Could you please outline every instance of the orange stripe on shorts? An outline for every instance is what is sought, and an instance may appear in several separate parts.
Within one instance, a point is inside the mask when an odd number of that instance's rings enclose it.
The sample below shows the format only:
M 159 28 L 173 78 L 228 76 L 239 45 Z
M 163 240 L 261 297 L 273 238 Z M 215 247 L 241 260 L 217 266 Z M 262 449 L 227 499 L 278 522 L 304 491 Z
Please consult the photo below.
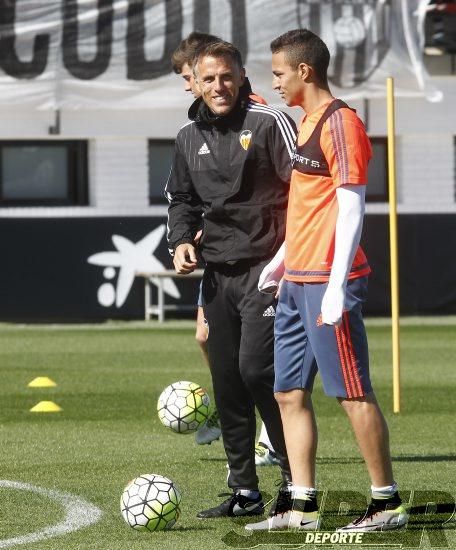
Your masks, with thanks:
M 335 331 L 338 349 L 344 382 L 345 387 L 348 399 L 353 397 L 346 365 L 346 358 L 345 351 L 343 343 L 343 332 L 339 326 L 335 326 Z
M 354 387 L 354 397 L 361 397 L 365 395 L 361 384 L 357 367 L 357 363 L 353 345 L 350 332 L 349 323 L 348 312 L 343 312 L 343 323 L 344 329 L 345 343 L 349 359 L 349 366 L 350 378 L 352 379 Z

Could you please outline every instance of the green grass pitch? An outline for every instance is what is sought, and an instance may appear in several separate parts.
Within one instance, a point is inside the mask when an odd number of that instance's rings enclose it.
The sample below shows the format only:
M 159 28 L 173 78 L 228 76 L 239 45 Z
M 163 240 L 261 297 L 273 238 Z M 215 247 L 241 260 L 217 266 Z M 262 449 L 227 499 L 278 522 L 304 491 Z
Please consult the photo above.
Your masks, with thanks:
M 167 384 L 183 379 L 197 382 L 211 390 L 210 377 L 193 337 L 193 322 L 167 322 L 162 327 L 153 322 L 96 326 L 40 327 L 0 326 L 0 477 L 78 496 L 103 510 L 101 520 L 92 526 L 34 543 L 7 546 L 33 550 L 50 549 L 138 550 L 154 548 L 179 550 L 190 549 L 264 548 L 312 548 L 314 544 L 305 544 L 303 534 L 277 534 L 248 539 L 243 530 L 243 520 L 197 520 L 195 512 L 221 501 L 217 494 L 226 490 L 226 462 L 221 441 L 208 446 L 196 446 L 193 435 L 177 435 L 161 426 L 155 410 L 158 395 Z M 402 413 L 392 415 L 391 337 L 388 322 L 368 322 L 372 377 L 376 393 L 389 422 L 394 469 L 403 494 L 416 490 L 413 520 L 405 533 L 391 533 L 363 538 L 363 547 L 428 548 L 439 547 L 456 548 L 454 515 L 442 530 L 441 523 L 449 518 L 456 493 L 455 406 L 456 372 L 456 320 L 445 318 L 404 321 L 401 328 L 402 372 Z M 369 481 L 346 418 L 336 402 L 324 396 L 318 383 L 313 394 L 320 434 L 318 454 L 318 487 L 326 491 L 327 531 L 340 521 L 338 497 L 348 490 L 368 495 Z M 127 481 L 143 473 L 157 473 L 173 479 L 182 493 L 182 514 L 172 531 L 159 533 L 136 533 L 124 523 L 119 510 L 119 498 Z M 48 496 L 0 485 L 0 549 L 8 538 L 25 536 L 61 522 L 65 513 L 60 504 Z M 261 488 L 266 495 L 275 495 L 278 468 L 258 468 Z M 30 409 L 41 400 L 55 401 L 63 410 L 58 413 L 30 413 Z M 26 386 L 36 376 L 48 376 L 58 384 L 56 388 L 30 388 Z M 435 495 L 434 499 L 423 496 L 422 490 Z M 426 502 L 435 500 L 437 507 L 430 505 L 426 511 Z

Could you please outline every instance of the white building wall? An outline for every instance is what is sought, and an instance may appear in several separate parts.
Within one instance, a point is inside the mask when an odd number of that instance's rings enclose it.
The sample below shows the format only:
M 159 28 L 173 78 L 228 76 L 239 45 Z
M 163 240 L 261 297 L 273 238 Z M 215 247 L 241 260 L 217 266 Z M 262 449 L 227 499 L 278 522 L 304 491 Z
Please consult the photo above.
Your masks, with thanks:
M 95 182 L 91 195 L 91 202 L 96 210 L 102 209 L 106 214 L 110 211 L 114 215 L 131 215 L 132 212 L 147 213 L 148 197 L 148 181 L 147 142 L 143 137 L 137 138 L 106 138 L 100 137 L 90 141 L 91 174 L 90 179 Z
M 90 207 L 17 207 L 0 209 L 0 217 L 135 216 L 163 216 L 167 207 L 148 205 L 148 139 L 173 138 L 186 120 L 186 102 L 181 109 L 172 111 L 69 111 L 61 113 L 61 133 L 57 136 L 49 136 L 49 127 L 55 123 L 54 112 L 0 108 L 0 139 L 89 139 L 89 185 Z M 418 99 L 396 99 L 396 158 L 398 193 L 398 213 L 456 212 L 455 194 L 454 137 L 456 133 L 456 110 L 454 106 L 456 95 L 456 77 L 446 77 L 433 80 L 444 93 L 444 102 L 434 104 Z M 351 102 L 363 119 L 367 117 L 369 134 L 375 136 L 386 136 L 386 101 L 378 99 L 368 101 L 368 113 L 362 101 Z M 384 213 L 388 211 L 388 204 L 368 204 L 367 213 Z M 299 109 L 287 110 L 298 121 L 301 115 Z
M 455 190 L 454 171 L 454 151 L 453 136 L 449 134 L 407 134 L 400 137 L 401 162 L 398 168 L 398 177 L 400 184 L 401 195 L 400 200 L 400 212 L 414 212 L 418 210 L 422 212 L 456 212 L 454 194 Z
M 420 98 L 396 98 L 395 105 L 396 155 L 397 209 L 399 213 L 456 213 L 455 190 L 456 192 L 455 161 L 456 111 L 454 104 L 456 97 L 456 77 L 442 77 L 433 79 L 437 86 L 444 94 L 444 100 L 439 103 L 430 103 Z M 368 114 L 368 131 L 371 136 L 387 136 L 387 117 L 386 100 L 375 99 L 369 101 Z M 388 213 L 388 204 L 368 204 L 366 209 L 368 213 Z M 363 103 L 358 102 L 355 106 L 363 120 L 366 114 Z

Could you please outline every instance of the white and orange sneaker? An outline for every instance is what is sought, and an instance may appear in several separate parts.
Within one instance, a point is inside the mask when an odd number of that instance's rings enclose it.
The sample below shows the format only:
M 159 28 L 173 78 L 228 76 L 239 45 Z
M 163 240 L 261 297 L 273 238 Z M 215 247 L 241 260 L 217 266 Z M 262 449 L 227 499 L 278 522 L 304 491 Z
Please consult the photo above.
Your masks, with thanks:
M 385 500 L 373 498 L 365 513 L 349 524 L 336 530 L 340 532 L 368 532 L 394 530 L 404 528 L 408 522 L 409 516 L 407 509 L 402 503 L 397 492 L 391 499 Z

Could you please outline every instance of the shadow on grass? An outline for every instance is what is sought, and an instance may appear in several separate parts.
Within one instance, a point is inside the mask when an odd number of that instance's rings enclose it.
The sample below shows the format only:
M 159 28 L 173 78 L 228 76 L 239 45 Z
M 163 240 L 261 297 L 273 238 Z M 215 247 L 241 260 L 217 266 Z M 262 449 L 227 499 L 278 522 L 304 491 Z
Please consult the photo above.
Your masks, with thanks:
M 360 457 L 317 457 L 316 461 L 318 465 L 319 464 L 350 464 L 357 463 L 361 464 L 365 461 Z
M 406 529 L 421 528 L 424 524 L 431 529 L 434 523 L 439 529 L 447 521 L 449 526 L 454 523 L 455 503 L 454 502 L 444 502 L 430 503 L 407 507 L 410 518 Z M 326 507 L 324 513 L 328 516 L 338 517 L 341 515 L 339 510 L 333 509 Z M 349 511 L 353 516 L 360 515 L 365 512 L 365 508 L 354 509 Z
M 184 527 L 177 527 L 175 525 L 172 529 L 173 532 L 178 532 L 182 533 L 186 532 L 207 531 L 215 531 L 216 529 L 216 525 L 211 526 L 209 525 L 200 525 L 202 526 Z
M 450 462 L 456 461 L 456 454 L 448 454 L 444 455 L 407 455 L 393 456 L 392 459 L 393 462 Z M 360 464 L 364 462 L 362 458 L 360 456 L 356 457 L 317 457 L 317 464 L 351 464 L 356 463 Z
M 456 454 L 449 454 L 445 455 L 403 455 L 395 457 L 392 457 L 392 461 L 401 462 L 439 462 L 452 461 L 456 461 Z

